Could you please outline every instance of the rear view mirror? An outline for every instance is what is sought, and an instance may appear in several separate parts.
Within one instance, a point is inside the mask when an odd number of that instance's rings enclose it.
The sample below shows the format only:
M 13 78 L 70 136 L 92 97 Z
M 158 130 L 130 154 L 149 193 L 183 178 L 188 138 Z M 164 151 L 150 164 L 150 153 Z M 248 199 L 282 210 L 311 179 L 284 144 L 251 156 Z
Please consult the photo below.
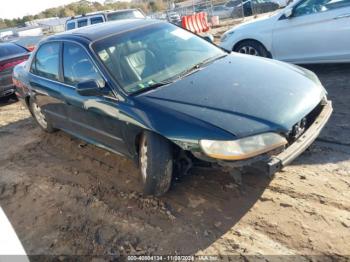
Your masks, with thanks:
M 84 81 L 77 84 L 76 88 L 76 92 L 81 95 L 84 96 L 95 96 L 102 95 L 103 93 L 102 88 L 96 80 L 86 80 L 88 81 Z
M 292 17 L 293 13 L 293 9 L 292 8 L 288 8 L 284 11 L 284 15 L 287 19 L 288 18 Z

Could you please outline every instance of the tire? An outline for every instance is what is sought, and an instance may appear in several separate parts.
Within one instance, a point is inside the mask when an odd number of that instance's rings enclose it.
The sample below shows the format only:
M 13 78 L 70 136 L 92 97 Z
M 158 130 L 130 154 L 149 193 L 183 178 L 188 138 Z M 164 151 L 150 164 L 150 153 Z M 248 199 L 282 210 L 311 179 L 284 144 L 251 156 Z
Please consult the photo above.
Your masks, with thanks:
M 154 133 L 146 131 L 141 138 L 139 149 L 139 164 L 143 189 L 143 193 L 146 195 L 150 195 L 161 196 L 169 190 L 171 184 L 173 171 L 173 156 L 172 147 L 170 143 L 164 138 Z
M 32 115 L 36 122 L 40 127 L 42 129 L 46 132 L 51 133 L 55 131 L 57 130 L 55 129 L 50 121 L 48 121 L 45 115 L 42 111 L 41 107 L 37 104 L 35 100 L 31 98 L 29 102 L 29 107 Z
M 18 101 L 19 101 L 17 96 L 14 92 L 10 97 L 10 99 L 11 99 L 17 102 Z
M 240 53 L 258 56 L 265 57 L 269 57 L 269 53 L 268 52 L 264 46 L 258 42 L 253 40 L 245 40 L 247 41 L 243 41 L 236 46 L 233 51 Z

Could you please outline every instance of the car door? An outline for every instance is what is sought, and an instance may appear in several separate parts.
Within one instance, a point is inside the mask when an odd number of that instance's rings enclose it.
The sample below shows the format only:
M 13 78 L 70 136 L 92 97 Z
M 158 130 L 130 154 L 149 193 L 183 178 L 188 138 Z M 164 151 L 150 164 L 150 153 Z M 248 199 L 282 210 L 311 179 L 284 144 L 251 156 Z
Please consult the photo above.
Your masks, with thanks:
M 64 93 L 69 87 L 65 86 L 60 80 L 60 62 L 61 42 L 49 42 L 41 45 L 36 52 L 31 65 L 29 77 L 29 83 L 33 93 L 32 97 L 36 100 L 36 103 L 40 106 L 48 120 L 53 123 L 54 126 L 58 128 L 67 128 L 69 124 L 67 117 L 67 106 Z
M 274 58 L 290 62 L 326 62 L 350 60 L 350 1 L 346 0 L 304 0 L 295 6 L 292 14 L 289 18 L 281 17 L 276 23 L 273 33 L 273 42 L 272 53 Z
M 83 96 L 78 94 L 75 90 L 76 84 L 89 80 L 96 80 L 102 86 L 106 84 L 101 74 L 85 49 L 81 45 L 71 42 L 65 42 L 63 48 L 63 74 L 65 83 L 71 86 L 71 91 L 66 98 L 69 104 L 68 111 L 69 118 L 71 123 L 71 127 L 70 131 L 76 135 L 88 141 L 103 147 L 106 147 L 124 155 L 128 153 L 122 134 L 125 126 L 124 122 L 120 120 L 120 114 L 118 108 L 118 102 L 110 91 L 109 87 L 106 85 L 104 92 L 107 95 L 93 96 Z

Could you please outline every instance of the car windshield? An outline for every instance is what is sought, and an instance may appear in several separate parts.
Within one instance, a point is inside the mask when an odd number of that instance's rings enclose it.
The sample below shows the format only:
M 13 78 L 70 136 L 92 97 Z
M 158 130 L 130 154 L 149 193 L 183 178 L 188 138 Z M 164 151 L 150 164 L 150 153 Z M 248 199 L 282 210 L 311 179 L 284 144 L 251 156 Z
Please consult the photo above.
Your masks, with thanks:
M 108 37 L 98 41 L 93 44 L 93 48 L 102 62 L 107 68 L 118 84 L 128 93 L 135 93 L 168 83 L 188 74 L 206 64 L 216 59 L 227 55 L 224 51 L 203 39 L 191 33 L 169 23 L 158 23 L 150 26 Z

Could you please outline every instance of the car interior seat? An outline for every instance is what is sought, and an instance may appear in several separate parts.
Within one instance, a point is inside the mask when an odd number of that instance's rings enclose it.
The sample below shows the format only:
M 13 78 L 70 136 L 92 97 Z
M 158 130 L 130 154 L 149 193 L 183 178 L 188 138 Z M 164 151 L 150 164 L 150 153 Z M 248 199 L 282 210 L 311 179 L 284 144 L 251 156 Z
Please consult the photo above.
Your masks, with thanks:
M 141 80 L 153 74 L 154 74 L 160 70 L 159 63 L 156 58 L 155 55 L 140 42 L 134 42 L 128 41 L 121 47 L 120 58 L 121 70 L 122 74 L 123 82 L 128 83 L 136 82 Z

